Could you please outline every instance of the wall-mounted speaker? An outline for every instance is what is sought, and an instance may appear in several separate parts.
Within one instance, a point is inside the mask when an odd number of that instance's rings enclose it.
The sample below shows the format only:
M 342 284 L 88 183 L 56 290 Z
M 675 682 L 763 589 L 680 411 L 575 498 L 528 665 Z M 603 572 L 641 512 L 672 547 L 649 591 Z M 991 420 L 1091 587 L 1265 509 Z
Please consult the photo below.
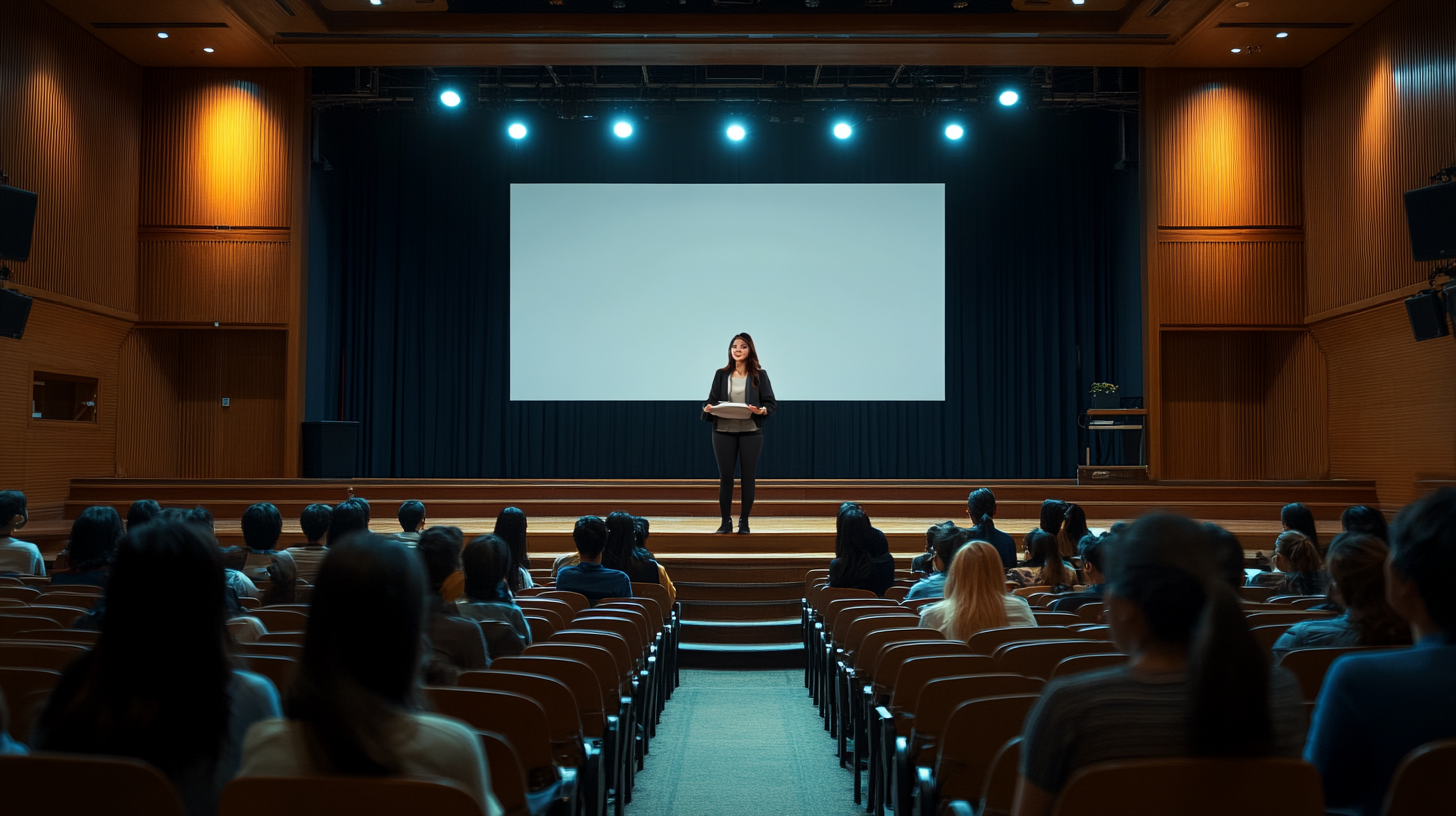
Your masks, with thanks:
M 22 339 L 27 324 L 32 302 L 31 298 L 14 290 L 0 289 L 0 336 L 16 339 Z
M 1412 330 L 1417 342 L 1448 336 L 1447 317 L 1441 294 L 1431 289 L 1427 289 L 1405 300 L 1405 304 Z
M 0 259 L 20 261 L 27 261 L 30 254 L 38 197 L 36 193 L 0 185 Z
M 1433 261 L 1456 258 L 1456 182 L 1449 182 L 1408 191 L 1404 195 L 1409 231 L 1415 261 Z

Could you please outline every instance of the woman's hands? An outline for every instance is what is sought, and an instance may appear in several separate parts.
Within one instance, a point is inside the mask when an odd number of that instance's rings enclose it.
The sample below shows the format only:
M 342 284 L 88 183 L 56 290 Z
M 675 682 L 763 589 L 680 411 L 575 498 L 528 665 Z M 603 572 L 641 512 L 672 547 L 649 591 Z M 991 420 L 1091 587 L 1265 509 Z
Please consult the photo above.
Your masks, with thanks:
M 752 413 L 756 415 L 764 415 L 768 412 L 766 409 L 751 405 L 749 405 L 748 410 Z
M 705 405 L 704 409 L 703 410 L 704 413 L 711 413 L 712 405 Z

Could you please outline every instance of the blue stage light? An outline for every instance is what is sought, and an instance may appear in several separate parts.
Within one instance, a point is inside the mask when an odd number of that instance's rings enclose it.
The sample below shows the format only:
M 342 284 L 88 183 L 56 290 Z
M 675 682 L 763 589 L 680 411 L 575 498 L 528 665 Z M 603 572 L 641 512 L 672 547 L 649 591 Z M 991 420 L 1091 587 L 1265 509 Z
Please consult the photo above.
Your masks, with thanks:
M 848 139 L 852 134 L 852 129 L 849 124 L 841 122 L 835 125 L 832 132 L 835 137 L 842 140 Z
M 962 138 L 965 132 L 963 127 L 957 124 L 952 124 L 946 127 L 945 132 L 946 139 L 947 138 L 954 141 Z
M 618 121 L 613 128 L 613 133 L 620 138 L 627 138 L 631 136 L 633 132 L 633 127 L 629 122 L 623 121 Z
M 459 106 L 462 101 L 461 97 L 455 90 L 445 90 L 440 95 L 440 100 L 443 105 L 453 108 Z
M 527 135 L 527 130 L 526 126 L 520 123 L 513 123 L 508 128 L 508 134 L 512 139 L 521 140 Z
M 1015 106 L 1019 100 L 1019 94 L 1013 90 L 1006 90 L 999 95 L 998 100 L 1002 106 Z
M 728 127 L 726 131 L 727 138 L 733 141 L 740 141 L 744 139 L 746 135 L 746 130 L 741 125 L 733 124 Z

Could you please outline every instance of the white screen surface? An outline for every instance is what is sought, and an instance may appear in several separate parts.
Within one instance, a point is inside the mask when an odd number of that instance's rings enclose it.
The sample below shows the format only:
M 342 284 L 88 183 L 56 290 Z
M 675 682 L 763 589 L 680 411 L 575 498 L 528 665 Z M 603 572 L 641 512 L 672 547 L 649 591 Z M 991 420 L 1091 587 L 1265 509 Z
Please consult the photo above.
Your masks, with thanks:
M 739 332 L 750 333 L 779 400 L 944 400 L 945 291 L 944 184 L 670 184 L 512 184 L 510 222 L 510 399 L 518 401 L 644 401 L 705 399 L 715 370 L 727 363 L 729 341 Z

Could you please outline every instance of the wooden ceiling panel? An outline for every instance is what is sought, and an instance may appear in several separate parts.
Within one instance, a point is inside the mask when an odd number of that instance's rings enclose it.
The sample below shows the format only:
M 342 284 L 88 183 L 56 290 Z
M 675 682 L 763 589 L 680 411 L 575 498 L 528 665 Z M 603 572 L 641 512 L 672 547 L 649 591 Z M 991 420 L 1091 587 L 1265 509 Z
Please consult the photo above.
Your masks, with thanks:
M 291 67 L 287 58 L 271 44 L 271 32 L 266 36 L 240 17 L 222 0 L 143 0 L 121 3 L 110 0 L 48 0 L 50 4 L 111 47 L 137 64 L 160 67 Z M 158 37 L 158 32 L 166 32 L 167 38 Z M 281 16 L 287 19 L 275 2 Z

